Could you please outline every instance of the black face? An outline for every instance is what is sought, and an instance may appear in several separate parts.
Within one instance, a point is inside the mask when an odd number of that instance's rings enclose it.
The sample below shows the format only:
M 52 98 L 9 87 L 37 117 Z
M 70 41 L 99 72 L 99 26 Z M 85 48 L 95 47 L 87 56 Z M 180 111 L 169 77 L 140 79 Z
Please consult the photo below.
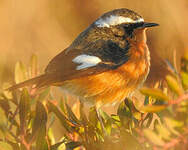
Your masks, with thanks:
M 141 28 L 145 28 L 157 26 L 160 24 L 154 23 L 140 22 L 139 23 L 125 24 L 120 25 L 124 28 L 124 29 L 126 33 L 130 36 L 131 36 L 134 30 L 137 29 Z

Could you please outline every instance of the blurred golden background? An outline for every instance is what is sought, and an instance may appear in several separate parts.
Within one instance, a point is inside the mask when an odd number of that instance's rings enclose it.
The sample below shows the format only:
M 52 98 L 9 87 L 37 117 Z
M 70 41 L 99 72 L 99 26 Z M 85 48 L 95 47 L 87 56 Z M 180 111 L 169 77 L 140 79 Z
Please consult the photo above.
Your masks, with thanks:
M 112 1 L 104 0 L 68 0 L 70 1 L 62 0 L 32 0 L 28 1 L 20 0 L 17 1 L 13 0 L 0 0 L 0 16 L 1 20 L 0 27 L 0 50 L 1 54 L 0 65 L 0 84 L 4 81 L 9 81 L 13 80 L 14 64 L 19 60 L 27 63 L 30 57 L 34 52 L 39 58 L 40 69 L 43 70 L 51 58 L 67 47 L 76 37 L 83 30 L 102 14 L 107 11 L 117 8 L 121 8 L 123 7 L 131 9 L 142 15 L 146 21 L 155 22 L 160 24 L 160 27 L 148 31 L 148 43 L 151 51 L 152 61 L 152 66 L 150 75 L 147 82 L 152 81 L 157 78 L 161 78 L 165 71 L 165 66 L 162 59 L 159 58 L 172 60 L 173 56 L 173 51 L 177 50 L 177 61 L 187 48 L 188 32 L 187 28 L 188 24 L 187 15 L 188 17 L 188 0 L 177 1 L 179 0 L 142 0 L 144 1 L 136 0 L 110 0 Z
M 164 59 L 167 59 L 173 62 L 173 57 L 174 51 L 176 51 L 177 57 L 177 62 L 179 63 L 180 58 L 188 48 L 188 18 L 187 20 L 188 12 L 188 0 L 142 0 L 102 0 L 43 0 L 32 0 L 28 1 L 22 0 L 0 0 L 0 19 L 1 17 L 0 27 L 0 86 L 4 81 L 13 82 L 14 78 L 14 66 L 17 61 L 21 61 L 27 63 L 32 54 L 35 53 L 38 57 L 40 66 L 40 70 L 44 70 L 45 67 L 52 58 L 68 46 L 77 36 L 81 32 L 101 15 L 105 12 L 117 8 L 123 8 L 123 7 L 131 9 L 142 15 L 145 19 L 145 21 L 155 22 L 160 24 L 160 26 L 147 31 L 148 39 L 148 43 L 151 53 L 151 70 L 148 78 L 147 83 L 160 79 L 162 79 L 167 71 L 165 66 Z M 63 133 L 58 132 L 64 130 L 59 124 L 58 126 L 57 136 L 61 137 Z

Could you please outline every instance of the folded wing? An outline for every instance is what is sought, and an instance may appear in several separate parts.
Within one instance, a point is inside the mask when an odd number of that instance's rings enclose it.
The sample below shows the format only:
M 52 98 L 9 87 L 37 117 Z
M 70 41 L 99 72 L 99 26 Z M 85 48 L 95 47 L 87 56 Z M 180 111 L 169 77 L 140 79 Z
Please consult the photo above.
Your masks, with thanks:
M 107 71 L 111 69 L 114 69 L 125 63 L 128 59 L 129 58 L 128 53 L 129 45 L 126 45 L 125 48 L 120 48 L 117 44 L 110 41 L 99 40 L 96 42 L 90 43 L 90 44 L 87 48 L 81 49 L 66 49 L 62 52 L 53 58 L 48 65 L 45 70 L 45 73 L 42 75 L 37 77 L 12 86 L 8 89 L 12 90 L 26 86 L 35 84 L 37 88 L 38 88 L 51 85 L 59 85 L 64 81 L 82 77 L 101 73 Z

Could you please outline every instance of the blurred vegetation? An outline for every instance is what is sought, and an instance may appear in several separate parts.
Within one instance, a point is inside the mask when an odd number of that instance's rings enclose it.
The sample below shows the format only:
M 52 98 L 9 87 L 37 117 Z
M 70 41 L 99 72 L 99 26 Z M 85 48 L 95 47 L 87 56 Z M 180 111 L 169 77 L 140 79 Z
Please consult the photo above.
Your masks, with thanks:
M 0 15 L 1 19 L 0 30 L 0 50 L 1 54 L 0 67 L 0 150 L 41 150 L 45 149 L 58 150 L 80 150 L 85 149 L 98 150 L 102 149 L 107 150 L 115 149 L 136 150 L 186 150 L 188 146 L 188 127 L 187 123 L 188 109 L 187 95 L 188 83 L 188 56 L 187 52 L 188 29 L 187 31 L 188 22 L 187 18 L 188 12 L 188 1 L 184 0 L 180 1 L 174 0 L 169 1 L 165 0 L 159 0 L 155 1 L 147 0 L 143 1 L 137 0 L 117 0 L 107 1 L 93 0 L 89 1 L 83 0 L 37 0 L 27 1 L 21 0 L 16 2 L 12 0 L 8 1 L 2 0 L 0 3 Z M 142 88 L 140 92 L 144 95 L 144 99 L 136 96 L 131 99 L 127 99 L 119 105 L 117 111 L 113 106 L 109 106 L 108 110 L 115 110 L 118 112 L 107 113 L 100 111 L 101 116 L 105 129 L 103 130 L 96 114 L 96 110 L 92 107 L 89 111 L 79 102 L 72 104 L 74 100 L 66 95 L 58 94 L 57 90 L 53 91 L 51 87 L 40 91 L 36 91 L 29 88 L 15 91 L 11 93 L 1 90 L 10 86 L 10 81 L 17 83 L 30 78 L 37 76 L 51 58 L 64 49 L 75 39 L 75 37 L 104 12 L 117 8 L 123 7 L 134 10 L 143 16 L 147 22 L 148 21 L 159 23 L 160 27 L 147 32 L 148 38 L 148 43 L 151 53 L 151 70 L 146 82 L 147 87 L 153 88 Z M 15 61 L 20 60 L 27 61 L 33 52 L 39 56 L 40 67 L 38 66 L 37 57 L 33 55 L 28 65 Z M 169 62 L 163 60 L 168 58 Z M 15 65 L 15 72 L 12 71 Z
M 145 96 L 143 103 L 138 97 L 134 97 L 131 99 L 126 99 L 120 103 L 116 113 L 110 115 L 101 110 L 100 111 L 100 115 L 104 128 L 101 125 L 95 107 L 90 108 L 89 112 L 85 111 L 84 106 L 81 102 L 77 102 L 72 108 L 68 105 L 67 101 L 72 101 L 65 96 L 57 100 L 54 98 L 50 88 L 44 89 L 40 91 L 36 91 L 30 87 L 17 90 L 12 92 L 1 90 L 0 95 L 0 149 L 5 150 L 113 150 L 186 150 L 188 146 L 188 95 L 187 91 L 188 87 L 188 56 L 186 53 L 181 60 L 181 70 L 179 73 L 169 62 L 169 70 L 171 71 L 171 75 L 167 75 L 165 85 L 157 81 L 154 88 L 143 88 L 139 91 Z M 38 75 L 38 67 L 37 58 L 34 54 L 31 58 L 28 67 L 21 62 L 17 62 L 15 68 L 15 82 L 17 83 L 27 79 Z M 54 121 L 58 119 L 65 131 L 60 139 L 57 139 L 56 134 L 61 131 L 59 130 L 54 131 Z M 3 89 L 10 85 L 3 83 Z

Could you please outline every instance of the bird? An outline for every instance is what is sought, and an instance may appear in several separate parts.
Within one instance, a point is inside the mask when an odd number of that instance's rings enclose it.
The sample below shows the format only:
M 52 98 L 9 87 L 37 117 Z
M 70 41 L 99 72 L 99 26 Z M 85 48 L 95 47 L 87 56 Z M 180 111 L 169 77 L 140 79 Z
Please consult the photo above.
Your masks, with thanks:
M 85 103 L 88 103 L 97 107 L 98 108 L 106 104 L 121 101 L 128 97 L 143 84 L 147 77 L 150 69 L 150 53 L 146 41 L 146 30 L 151 27 L 157 26 L 160 24 L 149 22 L 145 22 L 143 18 L 137 13 L 132 10 L 125 8 L 118 8 L 105 13 L 94 21 L 91 25 L 78 35 L 78 37 L 64 50 L 57 55 L 50 61 L 42 75 L 36 77 L 14 85 L 7 89 L 10 91 L 27 86 L 35 85 L 35 88 L 39 88 L 51 86 L 60 86 L 65 91 L 76 96 Z

